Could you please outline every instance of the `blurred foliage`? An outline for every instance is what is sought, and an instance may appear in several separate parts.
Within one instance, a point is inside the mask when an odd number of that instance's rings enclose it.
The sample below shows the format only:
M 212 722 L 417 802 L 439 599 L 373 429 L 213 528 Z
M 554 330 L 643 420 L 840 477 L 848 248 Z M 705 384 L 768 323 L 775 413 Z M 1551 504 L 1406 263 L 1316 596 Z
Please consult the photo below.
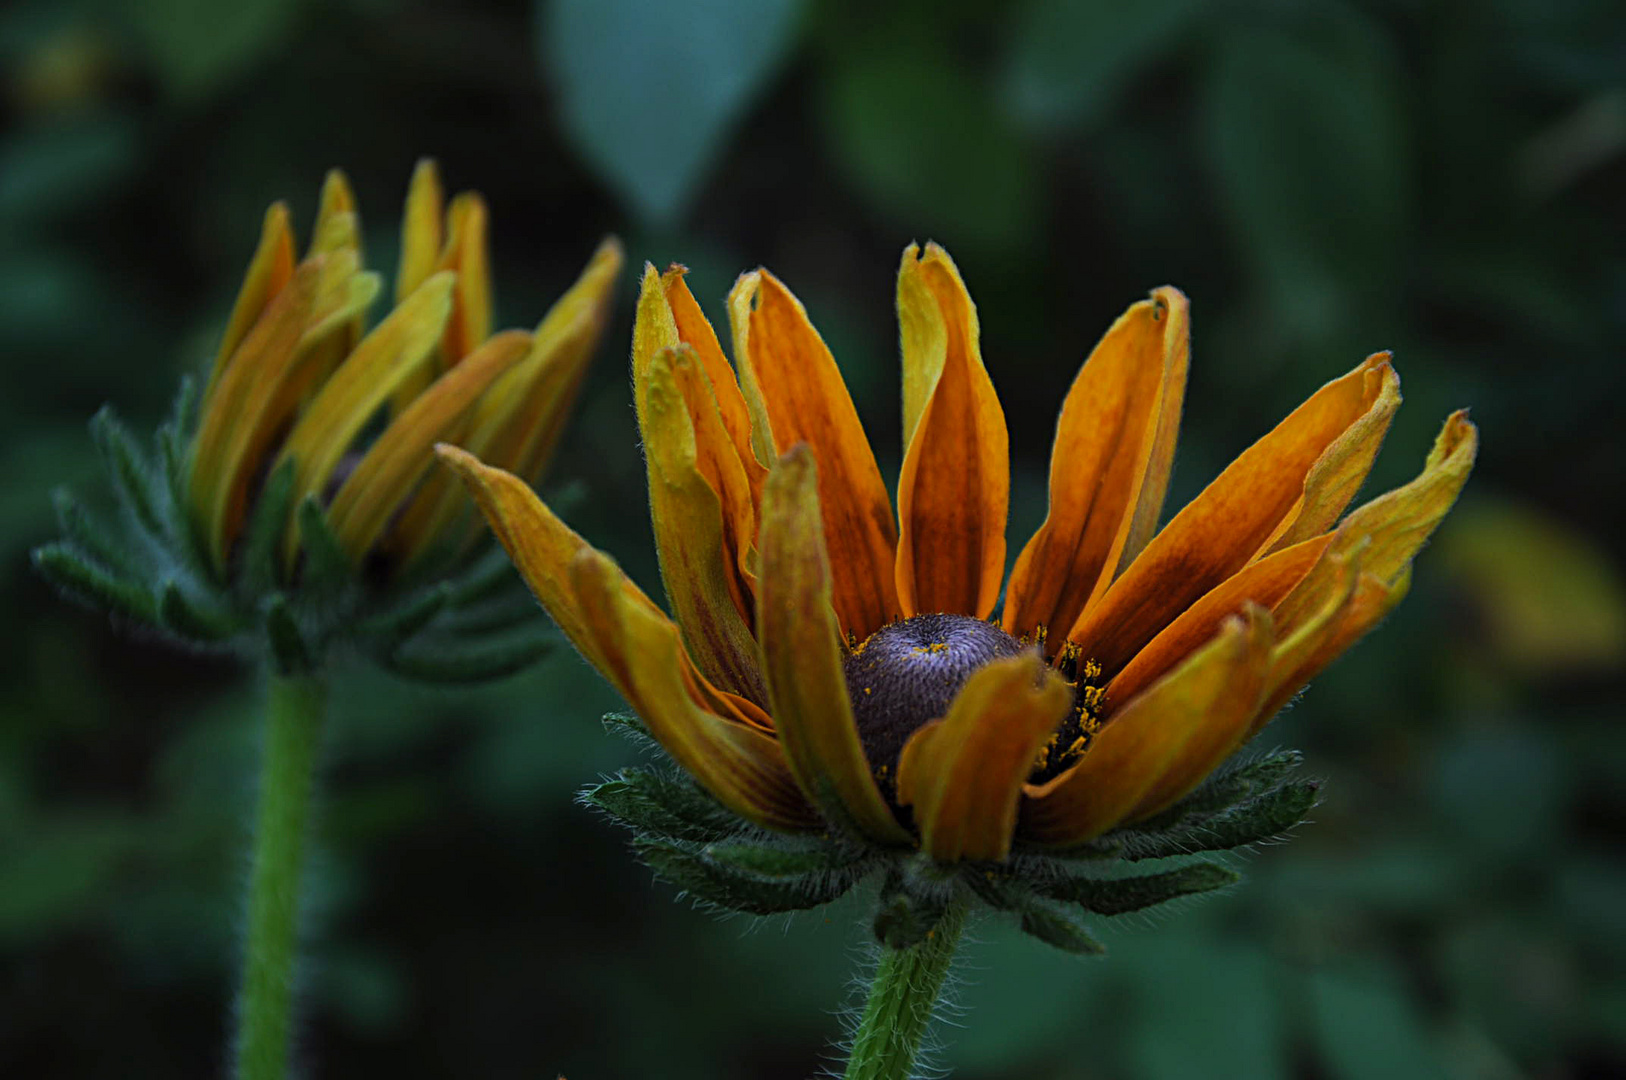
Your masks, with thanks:
M 684 260 L 715 317 L 734 272 L 765 262 L 797 289 L 842 362 L 884 466 L 899 460 L 892 275 L 906 241 L 934 237 L 954 252 L 980 305 L 985 352 L 1012 424 L 1012 552 L 1042 517 L 1046 454 L 1058 400 L 1089 345 L 1129 302 L 1166 280 L 1193 296 L 1196 353 L 1171 506 L 1322 382 L 1379 348 L 1395 348 L 1408 396 L 1373 486 L 1409 477 L 1448 409 L 1471 404 L 1486 446 L 1462 508 L 1420 560 L 1413 595 L 1386 627 L 1326 674 L 1264 738 L 1305 748 L 1328 782 L 1319 821 L 1285 849 L 1246 859 L 1243 888 L 1109 935 L 1106 960 L 1067 959 L 994 922 L 978 927 L 942 1059 L 961 1077 L 1156 1079 L 1195 1076 L 1502 1079 L 1626 1073 L 1626 734 L 1623 730 L 1619 403 L 1626 394 L 1626 21 L 1608 0 L 1309 0 L 742 2 L 304 0 L 18 0 L 0 13 L 6 125 L 0 140 L 0 327 L 7 392 L 0 399 L 0 551 L 5 559 L 0 701 L 0 1069 L 7 1076 L 217 1076 L 257 719 L 244 671 L 133 640 L 56 598 L 27 571 L 26 549 L 49 536 L 52 485 L 87 487 L 94 452 L 83 423 L 107 399 L 140 426 L 157 421 L 179 375 L 209 356 L 266 202 L 288 196 L 302 216 L 325 168 L 346 166 L 366 207 L 392 206 L 417 155 L 489 196 L 504 325 L 534 322 L 604 231 L 622 231 L 634 258 Z M 720 922 L 672 902 L 572 792 L 636 756 L 594 721 L 617 702 L 575 657 L 475 694 L 425 692 L 358 669 L 339 686 L 322 823 L 306 1044 L 320 1075 L 801 1078 L 819 1068 L 865 934 L 854 902 L 785 923 Z M 655 582 L 624 363 L 627 302 L 553 476 L 590 492 L 572 520 L 648 585 Z M 376 229 L 368 247 L 390 266 L 393 239 Z

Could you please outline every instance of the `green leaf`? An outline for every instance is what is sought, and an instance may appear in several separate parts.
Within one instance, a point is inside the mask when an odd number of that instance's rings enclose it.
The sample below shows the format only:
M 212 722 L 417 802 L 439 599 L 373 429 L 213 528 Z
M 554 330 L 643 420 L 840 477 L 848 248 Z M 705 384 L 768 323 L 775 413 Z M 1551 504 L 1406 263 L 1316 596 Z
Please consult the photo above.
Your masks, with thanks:
M 445 581 L 413 592 L 407 599 L 390 610 L 363 622 L 358 629 L 366 637 L 378 639 L 379 646 L 387 653 L 392 652 L 426 626 L 447 607 L 453 594 L 453 586 Z
M 839 875 L 812 874 L 799 878 L 770 881 L 722 866 L 676 844 L 660 841 L 639 839 L 634 841 L 635 851 L 656 873 L 698 901 L 728 910 L 763 915 L 813 908 L 837 899 L 851 887 L 853 878 Z
M 845 58 L 831 70 L 822 98 L 823 122 L 835 161 L 870 201 L 909 231 L 927 232 L 952 250 L 968 246 L 998 252 L 1020 250 L 1039 230 L 1039 179 L 1033 153 L 963 66 L 945 62 L 928 50 L 899 51 L 879 49 Z
M 225 5 L 207 0 L 126 0 L 121 6 L 148 52 L 163 83 L 172 94 L 181 99 L 200 99 L 250 70 L 279 50 L 291 31 L 301 6 L 298 0 L 243 0 Z
M 116 575 L 100 565 L 69 543 L 53 542 L 34 549 L 32 556 L 35 567 L 45 577 L 64 592 L 99 610 L 151 624 L 156 618 L 156 601 L 144 584 Z
M 1056 900 L 1079 905 L 1095 914 L 1116 915 L 1152 907 L 1176 898 L 1226 887 L 1240 880 L 1241 874 L 1213 862 L 1199 862 L 1162 873 L 1127 878 L 1103 879 L 1073 877 L 1037 882 L 1034 887 L 1044 895 Z
M 676 223 L 730 132 L 790 50 L 799 25 L 799 0 L 706 0 L 678 5 L 661 0 L 553 0 L 539 4 L 540 56 L 556 87 L 564 127 L 591 167 L 647 223 L 666 227 Z
M 265 625 L 271 656 L 278 673 L 288 675 L 312 671 L 314 658 L 313 653 L 288 604 L 286 597 L 280 593 L 272 596 L 266 608 Z
M 1229 807 L 1242 800 L 1274 787 L 1303 762 L 1303 754 L 1295 750 L 1284 750 L 1251 760 L 1243 759 L 1230 761 L 1194 791 L 1167 810 L 1135 826 L 1138 831 L 1156 831 L 1186 823 Z
M 689 780 L 664 777 L 654 772 L 630 768 L 624 770 L 614 779 L 584 790 L 579 798 L 582 802 L 601 810 L 636 831 L 660 838 L 710 844 L 727 838 L 740 831 L 742 822 Z
M 1203 0 L 1143 0 L 1134 4 L 1103 3 L 1098 0 L 1029 0 L 1015 13 L 1004 75 L 1004 100 L 1015 115 L 1035 128 L 1090 127 L 1100 123 L 1124 92 L 1128 84 L 1147 67 L 1169 56 L 1203 11 Z
M 323 507 L 315 494 L 310 494 L 301 501 L 296 511 L 301 548 L 304 554 L 303 574 L 301 584 L 306 589 L 317 591 L 342 588 L 354 578 L 355 566 L 328 524 Z
M 1335 1080 L 1441 1080 L 1447 1075 L 1435 1053 L 1418 1008 L 1410 1001 L 1397 977 L 1356 979 L 1327 972 L 1313 973 L 1310 987 L 1314 1026 L 1324 1073 Z
M 1319 781 L 1292 782 L 1188 826 L 1159 832 L 1124 831 L 1125 858 L 1131 860 L 1158 858 L 1203 851 L 1225 850 L 1278 836 L 1300 823 L 1319 797 Z
M 1104 946 L 1096 940 L 1078 923 L 1068 916 L 1036 900 L 1030 900 L 1014 909 L 1019 912 L 1021 929 L 1026 933 L 1057 948 L 1080 955 L 1100 955 L 1106 951 Z
M 231 636 L 235 629 L 227 615 L 201 608 L 192 601 L 176 581 L 164 583 L 160 593 L 157 608 L 158 621 L 177 636 L 196 642 L 218 642 Z
M 266 479 L 252 507 L 240 548 L 239 565 L 245 591 L 250 595 L 257 595 L 282 580 L 282 542 L 291 509 L 295 472 L 293 461 L 287 460 L 278 465 Z
M 130 552 L 119 544 L 123 537 L 112 527 L 98 518 L 66 488 L 56 488 L 52 495 L 59 528 L 69 543 L 123 578 L 137 577 L 137 565 Z
M 792 845 L 795 841 L 771 842 L 756 842 L 735 840 L 711 844 L 702 850 L 702 855 L 710 861 L 745 874 L 769 880 L 797 879 L 811 874 L 852 873 L 854 861 L 850 854 L 829 846 L 811 848 Z

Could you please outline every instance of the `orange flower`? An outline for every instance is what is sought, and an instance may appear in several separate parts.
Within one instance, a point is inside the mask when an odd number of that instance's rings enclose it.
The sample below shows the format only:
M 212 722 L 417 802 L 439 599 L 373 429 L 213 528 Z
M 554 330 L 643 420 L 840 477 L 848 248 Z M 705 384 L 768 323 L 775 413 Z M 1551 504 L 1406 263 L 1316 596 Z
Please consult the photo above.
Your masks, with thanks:
M 443 446 L 536 595 L 577 647 L 623 694 L 671 756 L 731 810 L 770 830 L 852 831 L 885 848 L 921 848 L 939 862 L 1006 859 L 1014 841 L 1065 849 L 1160 812 L 1192 790 L 1327 664 L 1386 615 L 1406 592 L 1411 560 L 1454 501 L 1473 464 L 1478 434 L 1463 412 L 1451 415 L 1417 479 L 1346 514 L 1400 402 L 1398 376 L 1383 353 L 1320 388 L 1159 530 L 1189 360 L 1187 299 L 1169 287 L 1132 306 L 1097 344 L 1064 400 L 1052 455 L 1049 517 L 1018 554 L 1000 607 L 1009 480 L 1006 421 L 980 353 L 977 314 L 955 265 L 940 247 L 906 249 L 898 277 L 905 449 L 896 510 L 833 358 L 793 294 L 765 269 L 742 275 L 729 297 L 733 368 L 676 268 L 645 272 L 632 348 L 637 411 L 645 445 L 654 529 L 671 618 L 510 474 Z

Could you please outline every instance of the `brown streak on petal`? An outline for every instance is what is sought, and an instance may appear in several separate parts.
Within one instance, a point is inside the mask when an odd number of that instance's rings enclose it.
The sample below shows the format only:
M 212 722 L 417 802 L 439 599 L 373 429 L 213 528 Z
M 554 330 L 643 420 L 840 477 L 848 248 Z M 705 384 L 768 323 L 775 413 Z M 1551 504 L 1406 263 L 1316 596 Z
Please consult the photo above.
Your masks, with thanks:
M 774 722 L 791 768 L 804 793 L 834 821 L 851 820 L 863 833 L 884 844 L 911 844 L 911 837 L 894 818 L 870 772 L 849 701 L 842 663 L 839 626 L 832 605 L 832 575 L 825 547 L 813 457 L 805 446 L 797 446 L 784 456 L 770 474 L 764 493 L 758 628 Z
M 952 702 L 947 715 L 917 730 L 903 748 L 898 767 L 898 795 L 900 803 L 913 806 L 923 849 L 939 862 L 950 863 L 962 860 L 1003 860 L 1008 854 L 1016 823 L 1019 797 L 1039 753 L 1072 705 L 1072 688 L 1033 653 L 991 661 L 972 675 Z
M 820 503 L 824 513 L 825 537 L 834 575 L 834 602 L 843 632 L 863 637 L 900 615 L 893 576 L 897 533 L 888 492 L 834 358 L 811 324 L 801 303 L 772 275 L 761 269 L 741 276 L 728 300 L 742 388 L 753 419 L 753 444 L 760 459 L 773 460 L 796 443 L 807 442 L 818 464 Z
M 1008 436 L 1003 412 L 980 355 L 976 310 L 951 259 L 939 246 L 929 243 L 923 256 L 913 244 L 905 251 L 898 278 L 898 305 L 906 392 L 926 395 L 910 437 L 899 481 L 898 506 L 901 529 L 896 558 L 897 599 L 904 615 L 937 612 L 966 613 L 985 619 L 997 602 L 1006 554 L 1005 528 L 1009 497 Z
M 1125 312 L 1097 344 L 1074 380 L 1058 420 L 1050 467 L 1048 516 L 1018 557 L 1012 574 L 1003 621 L 1006 631 L 1021 636 L 1042 625 L 1052 628 L 1051 648 L 1060 648 L 1063 628 L 1071 627 L 1092 597 L 1100 597 L 1117 574 L 1145 546 L 1161 512 L 1175 448 L 1189 361 L 1189 305 L 1180 290 L 1163 286 Z

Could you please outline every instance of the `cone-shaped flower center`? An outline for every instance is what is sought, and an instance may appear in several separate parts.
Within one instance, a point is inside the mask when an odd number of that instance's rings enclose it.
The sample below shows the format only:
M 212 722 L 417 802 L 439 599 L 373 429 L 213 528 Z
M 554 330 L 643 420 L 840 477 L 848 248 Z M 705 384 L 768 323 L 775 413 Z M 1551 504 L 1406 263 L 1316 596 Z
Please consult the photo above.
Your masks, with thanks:
M 956 694 L 977 669 L 993 660 L 1020 654 L 1027 647 L 992 623 L 969 616 L 950 614 L 921 614 L 887 626 L 868 637 L 845 659 L 845 676 L 855 719 L 869 764 L 889 794 L 892 790 L 898 758 L 909 737 L 924 724 L 946 715 Z

